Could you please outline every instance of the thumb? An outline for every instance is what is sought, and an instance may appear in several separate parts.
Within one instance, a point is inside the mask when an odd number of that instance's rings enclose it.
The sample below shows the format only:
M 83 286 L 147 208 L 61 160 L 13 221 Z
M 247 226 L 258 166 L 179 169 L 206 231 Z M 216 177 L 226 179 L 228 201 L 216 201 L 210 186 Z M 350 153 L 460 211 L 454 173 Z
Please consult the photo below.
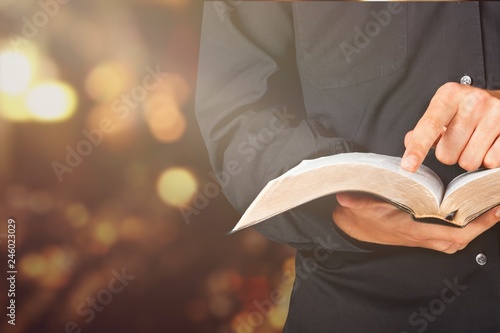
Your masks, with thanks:
M 491 227 L 497 223 L 500 222 L 500 206 L 497 206 L 486 212 L 476 219 L 482 221 L 478 223 L 484 224 L 483 225 L 487 228 Z M 471 224 L 472 226 L 474 221 L 472 221 Z
M 359 209 L 364 207 L 368 205 L 373 200 L 371 196 L 367 194 L 362 193 L 350 192 L 344 192 L 336 194 L 336 198 L 339 204 L 344 207 L 349 208 Z

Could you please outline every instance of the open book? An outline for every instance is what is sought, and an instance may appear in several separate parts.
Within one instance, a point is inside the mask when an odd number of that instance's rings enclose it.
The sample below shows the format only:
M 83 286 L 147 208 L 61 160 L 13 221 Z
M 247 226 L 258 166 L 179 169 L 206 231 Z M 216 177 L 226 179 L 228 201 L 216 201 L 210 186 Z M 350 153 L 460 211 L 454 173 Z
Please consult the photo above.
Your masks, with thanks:
M 389 202 L 409 213 L 417 220 L 435 219 L 463 227 L 488 210 L 500 204 L 500 168 L 465 173 L 455 178 L 446 189 L 438 176 L 430 169 L 423 164 L 415 174 L 400 168 L 401 158 L 369 153 L 346 153 L 310 160 L 305 160 L 284 174 L 268 183 L 248 208 L 232 232 L 248 227 L 295 207 L 323 196 L 336 193 L 352 191 L 369 193 Z

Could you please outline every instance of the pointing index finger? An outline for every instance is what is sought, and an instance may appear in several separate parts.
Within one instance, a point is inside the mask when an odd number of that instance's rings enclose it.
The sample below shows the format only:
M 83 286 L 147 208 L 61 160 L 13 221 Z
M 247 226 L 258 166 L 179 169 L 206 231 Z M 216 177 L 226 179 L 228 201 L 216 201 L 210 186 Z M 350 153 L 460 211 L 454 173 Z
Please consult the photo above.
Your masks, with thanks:
M 442 133 L 444 128 L 448 125 L 455 115 L 458 109 L 457 91 L 463 87 L 457 83 L 448 83 L 440 87 L 432 99 L 426 111 L 415 127 L 411 136 L 406 145 L 406 149 L 401 162 L 401 167 L 408 171 L 415 172 L 423 162 L 427 154 Z

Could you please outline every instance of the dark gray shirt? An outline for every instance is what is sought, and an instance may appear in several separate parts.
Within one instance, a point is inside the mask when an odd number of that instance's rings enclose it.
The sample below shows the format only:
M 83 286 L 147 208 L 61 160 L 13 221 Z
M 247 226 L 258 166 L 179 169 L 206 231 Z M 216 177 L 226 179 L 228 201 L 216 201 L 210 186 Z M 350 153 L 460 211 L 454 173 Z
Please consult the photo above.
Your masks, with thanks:
M 279 3 L 255 2 L 207 2 L 204 11 L 196 105 L 196 113 L 214 170 L 225 179 L 222 189 L 235 208 L 242 213 L 268 181 L 280 175 L 304 159 L 352 151 L 365 151 L 402 156 L 404 135 L 415 126 L 438 87 L 447 82 L 470 79 L 472 86 L 500 90 L 500 3 L 357 3 L 323 2 Z M 500 290 L 499 225 L 475 239 L 466 249 L 452 256 L 424 249 L 374 245 L 355 241 L 337 229 L 330 218 L 336 200 L 327 197 L 282 214 L 255 227 L 271 240 L 288 243 L 298 249 L 297 272 L 307 270 L 305 277 L 298 274 L 286 327 L 289 332 L 500 332 Z M 457 166 L 446 166 L 436 161 L 431 152 L 425 163 L 436 171 L 446 183 L 464 171 Z M 475 258 L 481 254 L 488 258 L 485 265 L 479 265 Z M 318 248 L 325 252 L 327 256 L 319 255 Z

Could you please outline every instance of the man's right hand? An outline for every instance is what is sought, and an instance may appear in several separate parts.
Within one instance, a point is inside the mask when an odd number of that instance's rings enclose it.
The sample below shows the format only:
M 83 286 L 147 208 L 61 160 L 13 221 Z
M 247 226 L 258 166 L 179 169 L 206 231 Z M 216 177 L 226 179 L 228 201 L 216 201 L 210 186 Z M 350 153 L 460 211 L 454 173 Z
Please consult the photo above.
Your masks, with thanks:
M 416 222 L 405 212 L 388 203 L 366 194 L 352 193 L 341 193 L 336 196 L 339 204 L 334 210 L 332 215 L 334 223 L 349 236 L 360 241 L 389 245 L 426 248 L 450 254 L 454 253 L 464 248 L 474 239 L 500 221 L 500 207 L 494 208 L 480 216 L 463 228 L 454 228 L 446 226 Z

